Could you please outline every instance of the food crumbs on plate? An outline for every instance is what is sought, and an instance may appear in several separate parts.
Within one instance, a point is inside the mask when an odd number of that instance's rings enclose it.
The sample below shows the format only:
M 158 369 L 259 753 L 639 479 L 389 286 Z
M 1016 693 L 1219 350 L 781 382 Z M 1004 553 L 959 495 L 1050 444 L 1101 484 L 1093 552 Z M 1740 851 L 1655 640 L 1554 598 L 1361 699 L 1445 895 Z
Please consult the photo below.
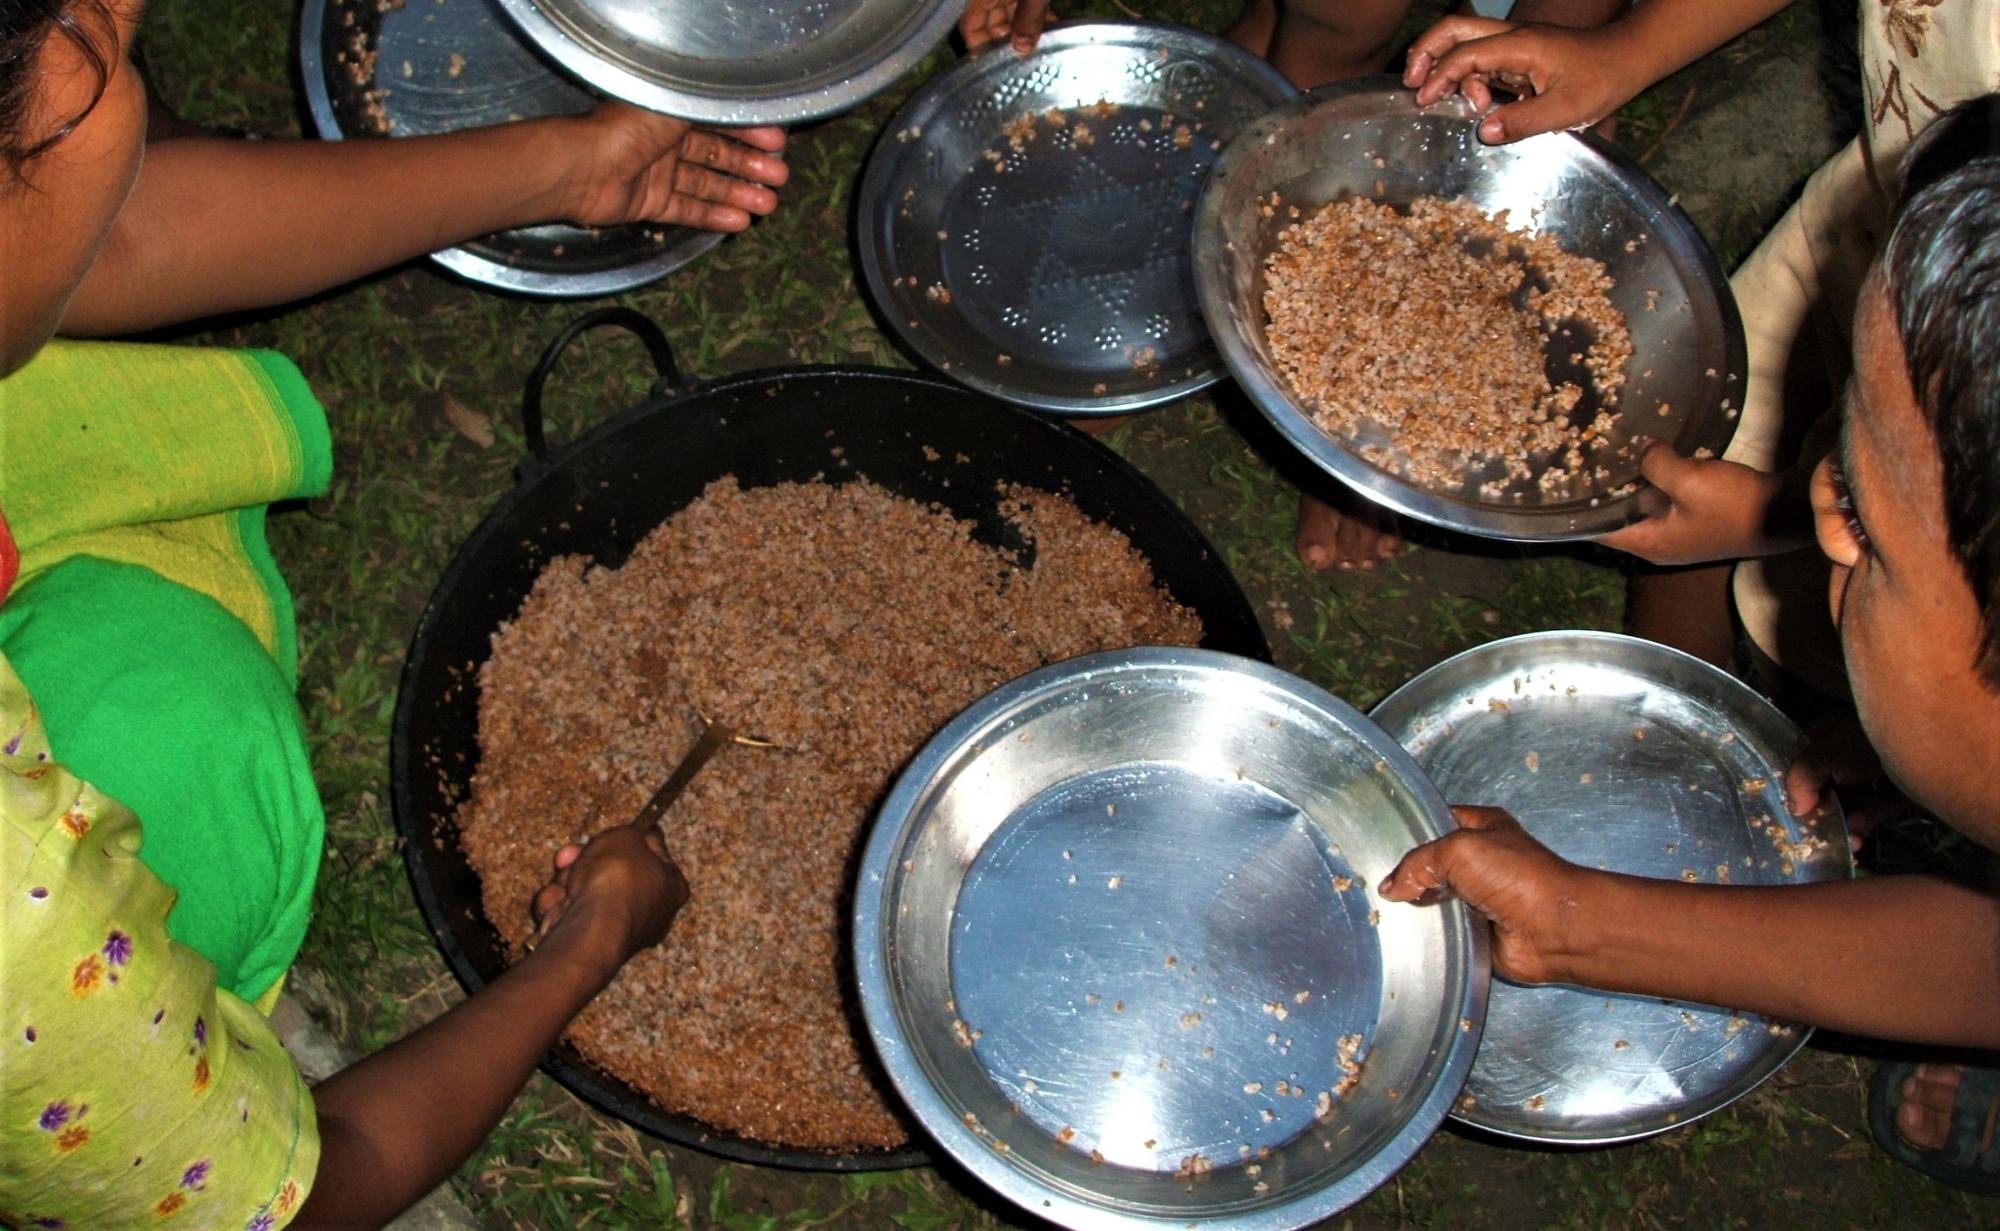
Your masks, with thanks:
M 978 1035 L 971 1031 L 963 1020 L 955 1018 L 953 1022 L 953 1033 L 962 1048 L 971 1048 Z
M 1114 1012 L 1121 1013 L 1124 1011 L 1125 1006 L 1123 1000 L 1115 1001 L 1113 1006 Z
M 1546 1099 L 1540 1095 L 1536 1095 L 1527 1100 L 1524 1106 L 1531 1111 L 1542 1111 L 1546 1106 Z
M 1459 1023 L 1459 1027 L 1462 1033 L 1469 1033 L 1472 1026 L 1469 1016 L 1462 1016 Z
M 1295 1003 L 1300 1004 L 1306 1003 L 1311 994 L 1310 989 L 1297 992 L 1293 998 Z
M 1381 918 L 1379 909 L 1371 909 L 1369 916 L 1369 923 L 1373 926 L 1378 926 Z
M 466 65 L 466 59 L 461 53 L 453 52 L 450 56 L 447 72 L 449 77 L 456 78 L 462 75 Z
M 1680 874 L 1680 878 L 1685 882 L 1695 882 L 1699 880 L 1699 875 L 1694 869 L 1688 868 L 1684 868 Z
M 1092 394 L 1096 396 L 1102 396 L 1107 393 L 1108 387 L 1105 382 L 1097 382 L 1092 387 Z
M 1634 728 L 1632 734 L 1634 740 L 1642 742 L 1646 739 L 1646 733 L 1644 728 Z
M 1169 954 L 1164 959 L 1164 966 L 1168 968 L 1175 968 L 1179 963 L 1178 955 Z
M 1109 1075 L 1111 1080 L 1120 1080 L 1122 1077 L 1122 1070 L 1111 1070 Z
M 1539 773 L 1540 758 L 1538 751 L 1529 751 L 1524 758 L 1524 763 L 1527 769 L 1532 773 Z
M 1064 850 L 1061 855 L 1065 861 L 1073 859 L 1073 851 L 1069 850 Z
M 1623 1050 L 1629 1048 L 1630 1044 L 1627 1040 L 1619 1039 L 1612 1044 L 1614 1050 Z
M 1590 772 L 1584 772 L 1579 775 L 1579 783 L 1588 785 L 1594 782 L 1594 774 Z
M 1769 784 L 1769 779 L 1765 777 L 1757 777 L 1742 780 L 1741 787 L 1744 792 L 1754 794 L 1763 792 Z
M 1476 1108 L 1477 1104 L 1477 1100 L 1475 1096 L 1468 1094 L 1462 1097 L 1459 1101 L 1459 1106 L 1462 1111 L 1470 1112 Z
M 1011 355 L 1003 354 L 996 354 L 996 361 L 999 365 L 1004 366 L 1011 364 Z
M 1032 1078 L 1024 1080 L 1023 1087 L 1024 1092 L 1031 1095 L 1037 1093 L 1039 1088 L 1038 1083 Z
M 1267 1045 L 1276 1046 L 1278 1042 L 1278 1035 L 1274 1031 L 1267 1034 L 1266 1041 Z
M 1064 1144 L 1071 1142 L 1076 1136 L 1075 1130 L 1069 1126 L 1064 1126 L 1057 1135 L 1057 1140 Z
M 1332 889 L 1337 892 L 1346 892 L 1354 883 L 1353 879 L 1344 875 L 1336 875 L 1331 878 Z
M 1207 1174 L 1212 1170 L 1212 1165 L 1206 1157 L 1199 1153 L 1193 1153 L 1182 1160 L 1174 1174 L 1175 1179 L 1187 1179 Z
M 1117 890 L 1122 885 L 1122 876 L 1115 875 L 1110 877 L 1107 883 L 1108 890 Z
M 965 1125 L 975 1131 L 980 1131 L 980 1125 L 976 1114 L 971 1112 L 967 1112 L 962 1115 L 962 1120 Z
M 1504 713 L 1510 712 L 1511 707 L 1508 702 L 1503 699 L 1497 698 L 1489 699 L 1488 706 L 1489 710 L 1493 712 Z
M 1263 1087 L 1261 1082 L 1248 1082 L 1242 1088 L 1244 1093 L 1253 1095 L 1261 1092 Z
M 1086 994 L 1086 1005 L 1095 1005 L 1099 1003 L 1102 997 L 1095 993 Z
M 1092 1165 L 1102 1165 L 1105 1160 L 1103 1155 L 1098 1149 L 1092 1149 L 1089 1155 Z
M 1201 1054 L 1205 1058 L 1213 1058 L 1215 1051 L 1214 1046 L 1204 1046 Z
M 1274 1111 L 1269 1108 L 1260 1109 L 1260 1116 L 1263 1121 L 1267 1123 L 1275 1121 L 1276 1117 Z

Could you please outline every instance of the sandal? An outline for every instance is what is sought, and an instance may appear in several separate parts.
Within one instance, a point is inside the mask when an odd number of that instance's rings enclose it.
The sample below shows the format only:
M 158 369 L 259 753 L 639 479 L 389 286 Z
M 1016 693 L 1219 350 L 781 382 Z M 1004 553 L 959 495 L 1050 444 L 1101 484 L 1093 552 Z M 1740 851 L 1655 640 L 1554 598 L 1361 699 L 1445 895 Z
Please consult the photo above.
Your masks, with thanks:
M 1887 1061 L 1878 1066 L 1869 1081 L 1869 1122 L 1876 1145 L 1905 1165 L 1950 1187 L 1979 1195 L 2000 1196 L 2000 1101 L 2000 1070 L 1965 1066 L 1945 1145 L 1935 1150 L 1921 1150 L 1909 1143 L 1896 1127 L 1895 1118 L 1905 1081 L 1914 1075 L 1917 1065 L 1907 1061 Z

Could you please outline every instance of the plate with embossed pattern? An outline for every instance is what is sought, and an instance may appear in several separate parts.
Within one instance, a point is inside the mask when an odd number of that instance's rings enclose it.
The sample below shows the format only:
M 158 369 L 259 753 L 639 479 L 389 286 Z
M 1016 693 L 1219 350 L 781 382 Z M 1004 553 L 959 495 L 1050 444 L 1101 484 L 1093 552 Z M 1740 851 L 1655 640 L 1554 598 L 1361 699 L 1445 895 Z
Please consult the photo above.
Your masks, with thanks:
M 919 90 L 883 130 L 866 168 L 856 209 L 862 265 L 873 299 L 894 331 L 926 362 L 964 385 L 1019 404 L 1069 415 L 1121 414 L 1167 403 L 1210 385 L 1227 373 L 1200 317 L 1191 256 L 1193 208 L 1209 170 L 1230 136 L 1298 92 L 1266 63 L 1229 42 L 1185 27 L 1138 22 L 1068 24 L 1045 33 L 1035 53 L 1022 57 L 1003 44 L 964 59 Z

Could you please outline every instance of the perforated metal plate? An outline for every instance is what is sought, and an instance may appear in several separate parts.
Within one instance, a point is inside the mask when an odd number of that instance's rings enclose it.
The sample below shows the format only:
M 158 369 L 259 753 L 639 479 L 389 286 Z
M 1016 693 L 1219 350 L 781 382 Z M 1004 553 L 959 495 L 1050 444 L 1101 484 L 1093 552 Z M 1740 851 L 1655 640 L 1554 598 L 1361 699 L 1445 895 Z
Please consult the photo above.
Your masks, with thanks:
M 1025 59 L 1003 45 L 960 63 L 912 97 L 880 137 L 863 179 L 858 214 L 863 268 L 876 304 L 905 342 L 942 373 L 973 388 L 1025 405 L 1075 415 L 1126 413 L 1174 400 L 1215 382 L 1224 372 L 1197 309 L 1190 252 L 1192 209 L 1209 169 L 1231 134 L 1297 92 L 1265 63 L 1221 39 L 1181 27 L 1140 23 L 1091 23 L 1054 29 Z

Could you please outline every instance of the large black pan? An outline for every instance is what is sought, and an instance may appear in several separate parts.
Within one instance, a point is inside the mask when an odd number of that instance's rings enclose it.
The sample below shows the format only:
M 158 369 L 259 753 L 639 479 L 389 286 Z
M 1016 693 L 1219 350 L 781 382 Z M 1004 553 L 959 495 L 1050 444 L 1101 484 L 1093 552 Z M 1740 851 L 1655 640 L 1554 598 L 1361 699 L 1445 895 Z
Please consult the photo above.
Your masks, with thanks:
M 883 369 L 794 368 L 736 376 L 672 397 L 678 379 L 664 338 L 650 320 L 628 309 L 611 307 L 579 318 L 551 344 L 529 381 L 522 412 L 530 452 L 519 483 L 487 516 L 446 570 L 416 631 L 401 683 L 392 732 L 392 794 L 395 817 L 418 902 L 453 972 L 471 993 L 507 966 L 505 948 L 483 914 L 478 881 L 459 848 L 454 818 L 478 761 L 476 676 L 495 630 L 514 615 L 550 557 L 579 552 L 616 566 L 644 535 L 697 497 L 711 480 L 733 473 L 745 487 L 862 475 L 902 496 L 946 506 L 989 542 L 1022 545 L 997 508 L 996 482 L 1065 491 L 1085 513 L 1123 532 L 1150 560 L 1157 578 L 1205 622 L 1205 646 L 1267 660 L 1268 650 L 1252 611 L 1226 567 L 1193 524 L 1140 472 L 1076 429 L 935 380 Z M 630 327 L 645 341 L 662 378 L 653 397 L 555 452 L 543 440 L 540 393 L 558 354 L 582 331 L 599 323 Z M 842 1155 L 769 1147 L 661 1110 L 632 1088 L 592 1067 L 567 1045 L 558 1045 L 543 1067 L 576 1094 L 646 1131 L 737 1160 L 812 1169 L 862 1170 L 922 1163 L 920 1150 Z M 943 459 L 927 463 L 926 445 Z

